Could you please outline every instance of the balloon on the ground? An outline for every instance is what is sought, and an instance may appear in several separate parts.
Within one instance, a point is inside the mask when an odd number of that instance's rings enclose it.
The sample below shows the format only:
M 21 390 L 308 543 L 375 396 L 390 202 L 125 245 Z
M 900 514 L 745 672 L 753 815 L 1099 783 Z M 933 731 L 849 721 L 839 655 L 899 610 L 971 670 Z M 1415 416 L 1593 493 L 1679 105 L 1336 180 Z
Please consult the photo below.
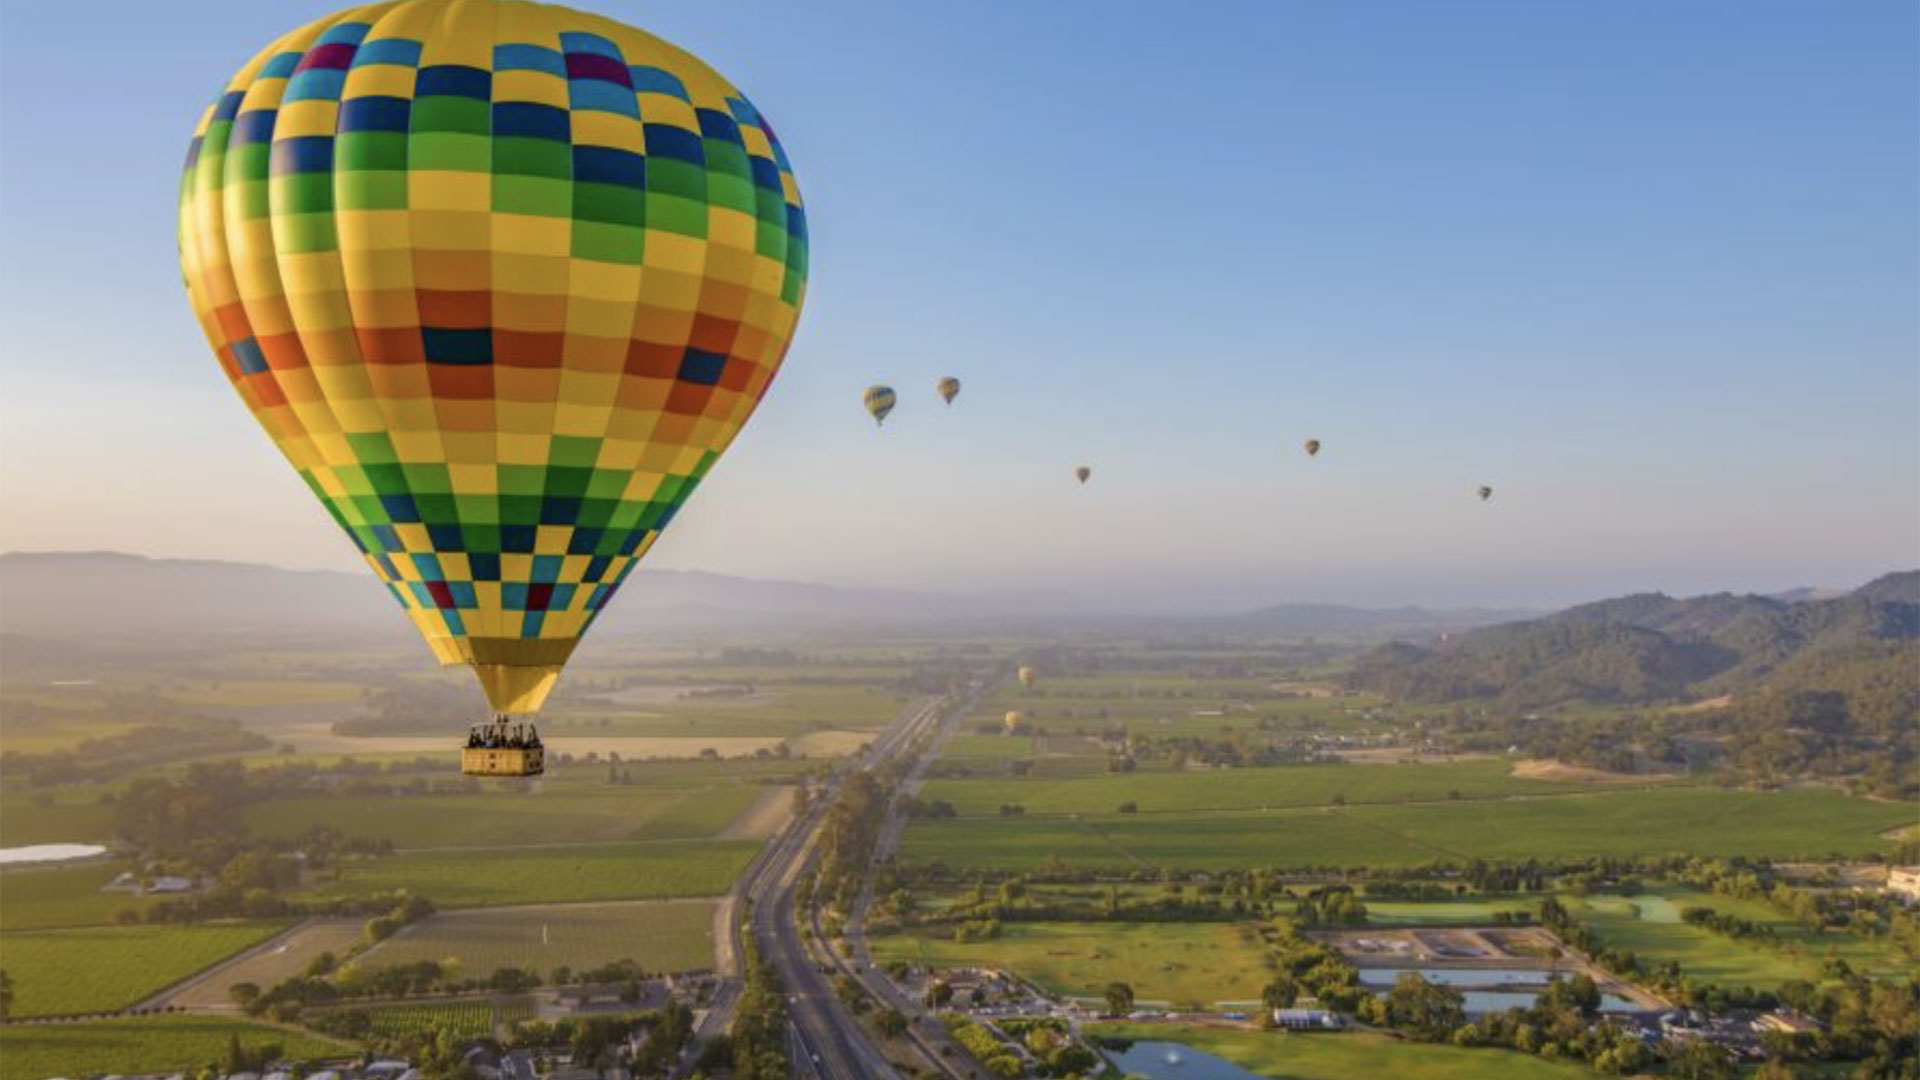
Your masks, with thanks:
M 809 250 L 805 216 L 786 153 L 766 120 L 739 90 L 694 56 L 631 26 L 553 5 L 402 0 L 350 9 L 286 33 L 245 64 L 205 110 L 192 136 L 179 193 L 178 245 L 189 299 L 221 367 L 248 408 L 399 602 L 442 662 L 472 666 L 496 712 L 537 711 L 578 642 L 747 421 L 784 358 L 803 303 Z
M 883 385 L 873 385 L 864 392 L 863 401 L 865 409 L 873 418 L 877 425 L 883 424 L 886 418 L 894 408 L 897 398 L 895 391 L 890 387 Z
M 950 404 L 957 396 L 961 388 L 960 380 L 949 375 L 939 380 L 936 387 L 938 393 L 945 403 Z

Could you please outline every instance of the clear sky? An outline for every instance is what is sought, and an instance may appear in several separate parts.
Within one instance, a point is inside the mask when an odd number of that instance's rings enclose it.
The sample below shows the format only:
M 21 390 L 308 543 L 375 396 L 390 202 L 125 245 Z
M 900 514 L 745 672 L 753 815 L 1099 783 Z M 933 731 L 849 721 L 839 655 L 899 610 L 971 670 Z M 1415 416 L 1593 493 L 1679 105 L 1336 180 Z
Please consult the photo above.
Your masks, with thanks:
M 600 2 L 588 5 L 692 49 L 749 92 L 781 132 L 808 203 L 813 246 L 810 296 L 788 364 L 752 423 L 656 549 L 651 564 L 770 577 L 956 590 L 1044 588 L 1148 606 L 1231 607 L 1278 601 L 1551 603 L 1628 591 L 1844 585 L 1920 561 L 1920 18 L 1909 0 L 1661 2 L 851 2 Z M 188 313 L 173 251 L 175 183 L 192 123 L 232 70 L 279 32 L 333 9 L 329 2 L 10 4 L 0 16 L 0 549 L 88 548 L 349 568 L 359 560 L 228 389 Z M 860 390 L 877 380 L 901 390 L 899 411 L 879 433 L 860 411 Z M 944 410 L 931 385 L 948 372 L 966 380 L 960 403 Z M 1309 465 L 1298 445 L 1311 435 L 1327 448 Z

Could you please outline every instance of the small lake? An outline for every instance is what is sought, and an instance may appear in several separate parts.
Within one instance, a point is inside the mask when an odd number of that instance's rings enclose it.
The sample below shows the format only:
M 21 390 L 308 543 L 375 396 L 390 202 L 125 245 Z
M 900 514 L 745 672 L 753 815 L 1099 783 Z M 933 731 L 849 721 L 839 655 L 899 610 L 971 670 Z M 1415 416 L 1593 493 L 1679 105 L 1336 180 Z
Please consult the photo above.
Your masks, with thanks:
M 29 863 L 58 862 L 94 857 L 106 853 L 107 848 L 100 844 L 42 844 L 0 849 L 0 865 L 9 865 Z
M 1138 1041 L 1130 1044 L 1125 1051 L 1105 1047 L 1104 1053 L 1119 1069 L 1121 1075 L 1137 1075 L 1153 1080 L 1270 1080 L 1266 1076 L 1252 1072 L 1228 1060 L 1196 1050 L 1184 1044 L 1164 1041 Z

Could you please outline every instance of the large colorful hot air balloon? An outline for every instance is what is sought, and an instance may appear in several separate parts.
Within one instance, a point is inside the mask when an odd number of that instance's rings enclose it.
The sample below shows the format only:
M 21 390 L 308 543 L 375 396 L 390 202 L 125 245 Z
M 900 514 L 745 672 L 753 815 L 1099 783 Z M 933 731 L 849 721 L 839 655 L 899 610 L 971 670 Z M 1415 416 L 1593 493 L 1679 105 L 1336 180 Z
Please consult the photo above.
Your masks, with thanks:
M 202 116 L 190 146 L 180 193 L 179 248 L 190 301 L 226 375 L 264 428 L 379 575 L 444 663 L 471 665 L 496 713 L 535 713 L 583 634 L 748 419 L 783 359 L 803 303 L 808 247 L 804 213 L 788 159 L 768 123 L 740 92 L 697 58 L 635 28 L 560 6 L 487 0 L 401 0 L 350 9 L 286 34 L 245 65 Z
M 957 377 L 948 376 L 940 379 L 936 386 L 937 392 L 946 404 L 950 405 L 957 396 L 961 388 L 961 382 Z
M 882 425 L 896 404 L 897 395 L 891 387 L 883 385 L 872 385 L 863 393 L 863 405 L 875 421 L 877 426 Z

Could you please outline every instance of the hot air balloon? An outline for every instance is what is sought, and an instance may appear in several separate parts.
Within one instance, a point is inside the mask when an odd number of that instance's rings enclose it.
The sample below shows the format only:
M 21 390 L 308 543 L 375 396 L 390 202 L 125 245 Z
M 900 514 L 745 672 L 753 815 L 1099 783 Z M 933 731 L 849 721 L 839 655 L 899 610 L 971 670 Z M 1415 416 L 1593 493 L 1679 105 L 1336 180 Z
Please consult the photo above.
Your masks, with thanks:
M 1303 446 L 1309 457 L 1317 456 L 1321 448 L 1321 442 L 1317 439 L 1306 439 Z
M 1073 470 L 1076 477 L 1081 484 L 1085 484 L 1090 478 L 1092 471 L 1089 466 L 1082 465 Z
M 581 638 L 747 421 L 785 356 L 803 301 L 809 249 L 804 213 L 787 156 L 766 120 L 742 93 L 697 58 L 644 32 L 604 18 L 546 4 L 400 0 L 350 9 L 291 31 L 246 63 L 202 115 L 189 147 L 179 198 L 178 249 L 191 306 L 236 392 L 445 663 L 473 668 L 496 717 L 470 735 L 462 768 L 491 776 L 540 772 L 539 737 L 528 720 L 509 728 L 507 714 L 536 714 Z
M 1018 681 L 1025 687 L 1030 689 L 1035 685 L 1037 674 L 1034 668 L 1027 666 L 1020 666 L 1017 671 Z
M 946 404 L 950 404 L 957 396 L 961 388 L 961 381 L 955 377 L 949 376 L 940 379 L 936 385 L 937 392 Z
M 1023 714 L 1017 711 L 1010 711 L 1005 714 L 1003 722 L 1005 733 L 1010 735 L 1019 733 L 1024 719 Z
M 1489 486 L 1482 485 L 1477 488 L 1477 495 L 1482 502 L 1490 500 L 1494 490 Z
M 863 402 L 866 409 L 874 419 L 877 425 L 881 425 L 896 405 L 896 394 L 892 388 L 884 385 L 869 386 L 863 396 Z

